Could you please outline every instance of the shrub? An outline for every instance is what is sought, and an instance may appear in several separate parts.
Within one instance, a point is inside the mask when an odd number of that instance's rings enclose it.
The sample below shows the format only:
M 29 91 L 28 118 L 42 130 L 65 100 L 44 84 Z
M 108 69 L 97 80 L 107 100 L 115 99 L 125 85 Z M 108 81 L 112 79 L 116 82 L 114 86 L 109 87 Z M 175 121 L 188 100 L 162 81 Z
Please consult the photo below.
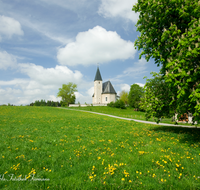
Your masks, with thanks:
M 109 102 L 111 103 L 107 104 L 107 106 L 111 107 L 115 107 L 115 103 L 113 102 Z
M 115 102 L 109 102 L 111 103 L 107 104 L 107 106 L 112 107 L 121 108 L 122 109 L 126 109 L 124 101 L 120 100 L 118 100 L 114 103 Z

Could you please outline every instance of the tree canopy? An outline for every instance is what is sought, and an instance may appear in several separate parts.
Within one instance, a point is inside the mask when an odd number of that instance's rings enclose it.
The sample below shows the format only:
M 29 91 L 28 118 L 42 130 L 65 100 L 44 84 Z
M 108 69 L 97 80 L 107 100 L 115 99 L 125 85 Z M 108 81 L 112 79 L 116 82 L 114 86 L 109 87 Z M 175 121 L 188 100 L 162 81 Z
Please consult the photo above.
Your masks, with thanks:
M 159 122 L 161 117 L 163 116 L 168 117 L 172 117 L 174 112 L 170 111 L 176 109 L 176 104 L 170 105 L 170 103 L 172 99 L 172 95 L 170 91 L 162 77 L 161 74 L 154 72 L 152 72 L 153 78 L 149 79 L 148 78 L 144 87 L 145 91 L 145 94 L 141 103 L 141 107 L 145 110 L 146 113 L 145 114 L 147 120 L 152 117 L 154 117 L 157 122 Z
M 195 120 L 200 120 L 200 103 L 199 105 L 200 97 L 200 67 L 199 69 L 200 51 L 200 0 L 139 0 L 133 7 L 133 11 L 140 13 L 139 19 L 136 25 L 138 30 L 141 34 L 135 42 L 135 46 L 143 50 L 140 55 L 140 59 L 144 54 L 147 61 L 151 58 L 155 59 L 155 64 L 162 66 L 160 73 L 171 94 L 172 99 L 169 103 L 170 106 L 176 103 L 176 109 L 173 111 L 179 113 L 189 112 L 193 113 Z
M 61 97 L 62 99 L 62 106 L 68 105 L 67 106 L 71 103 L 73 103 L 71 104 L 75 103 L 75 98 L 76 100 L 74 92 L 77 92 L 77 85 L 71 82 L 67 83 L 69 84 L 63 84 L 61 89 L 60 87 L 59 89 L 59 93 L 58 91 L 57 97 Z
M 120 92 L 120 100 L 122 100 L 126 106 L 128 103 L 128 92 L 127 92 L 123 90 L 123 91 Z
M 144 93 L 144 91 L 143 87 L 141 87 L 138 85 L 136 84 L 135 84 L 131 85 L 131 86 L 128 97 L 128 102 L 130 106 L 135 108 L 139 109 L 140 106 L 139 105 L 140 102 L 142 97 L 143 97 Z

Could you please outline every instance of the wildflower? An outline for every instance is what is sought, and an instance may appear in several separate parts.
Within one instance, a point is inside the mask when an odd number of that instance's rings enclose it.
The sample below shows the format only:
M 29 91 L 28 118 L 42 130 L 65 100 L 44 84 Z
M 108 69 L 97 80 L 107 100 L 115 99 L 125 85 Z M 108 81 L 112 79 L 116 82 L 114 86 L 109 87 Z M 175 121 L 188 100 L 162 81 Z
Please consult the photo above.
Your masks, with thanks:
M 125 181 L 125 179 L 123 178 L 120 180 Z

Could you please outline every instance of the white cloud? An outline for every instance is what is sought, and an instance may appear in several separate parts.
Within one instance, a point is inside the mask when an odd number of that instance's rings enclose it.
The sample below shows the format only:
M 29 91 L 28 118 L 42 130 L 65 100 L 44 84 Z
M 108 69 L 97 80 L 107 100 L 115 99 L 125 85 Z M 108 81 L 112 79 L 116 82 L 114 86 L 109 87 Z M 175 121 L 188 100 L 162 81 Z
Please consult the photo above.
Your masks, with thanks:
M 131 76 L 135 77 L 139 75 L 141 75 L 141 74 L 146 72 L 147 66 L 146 67 L 147 62 L 146 62 L 145 58 L 140 58 L 142 59 L 138 60 L 138 62 L 135 62 L 133 66 L 128 68 L 127 69 L 123 71 L 123 74 L 126 76 Z
M 134 53 L 135 55 L 136 51 L 132 42 L 123 40 L 116 32 L 111 31 L 107 31 L 103 28 L 99 26 L 97 26 L 85 32 L 80 32 L 76 37 L 76 41 L 71 43 L 68 43 L 65 48 L 60 48 L 58 51 L 57 57 L 60 64 L 64 65 L 68 65 L 72 66 L 77 64 L 90 65 L 99 63 L 103 63 L 118 59 L 123 60 L 131 58 L 134 58 Z
M 147 64 L 146 60 L 143 58 L 141 58 L 141 59 L 134 63 L 132 67 L 128 67 L 128 68 L 124 70 L 122 74 L 118 75 L 114 78 L 113 77 L 112 81 L 121 82 L 123 81 L 120 79 L 127 77 L 135 78 L 142 77 L 140 76 L 147 72 L 147 68 L 146 64 Z
M 22 90 L 9 88 L 3 89 L 0 88 L 0 105 L 5 104 L 11 103 L 11 105 L 13 101 L 16 102 L 18 101 L 18 97 L 21 93 L 21 91 Z M 14 96 L 15 93 L 15 98 Z
M 137 84 L 141 87 L 144 87 L 145 84 L 139 83 L 134 83 Z
M 87 93 L 91 98 L 94 93 L 94 87 L 89 88 L 87 91 Z
M 28 20 L 27 18 L 21 17 L 19 15 L 19 18 L 23 25 L 24 25 L 41 34 L 52 40 L 56 41 L 62 44 L 67 44 L 65 43 L 71 42 L 71 39 L 69 39 L 63 35 L 60 35 L 53 31 L 53 27 L 56 27 L 54 26 L 53 26 L 48 23 L 41 22 L 37 20 L 38 21 L 32 20 Z
M 129 92 L 130 90 L 130 85 L 126 84 L 122 84 L 120 85 L 121 91 L 125 90 L 123 91 Z
M 9 54 L 5 51 L 0 51 L 0 69 L 4 69 L 5 70 L 10 67 L 11 67 L 11 68 L 16 66 L 17 62 L 17 60 L 15 56 L 11 54 Z
M 5 36 L 10 39 L 14 34 L 19 35 L 23 35 L 24 33 L 21 28 L 21 27 L 20 23 L 16 20 L 10 17 L 2 16 L 0 14 L 0 38 L 1 40 L 2 36 Z
M 101 0 L 101 4 L 98 11 L 99 14 L 106 18 L 109 17 L 121 17 L 127 20 L 129 20 L 135 23 L 137 23 L 137 19 L 139 18 L 139 14 L 134 12 L 132 9 L 134 4 L 137 3 L 137 0 L 105 0 Z
M 49 98 L 47 98 L 47 102 L 49 100 L 56 102 L 58 101 L 59 103 L 61 100 L 61 98 L 59 97 L 57 97 L 53 95 L 49 95 Z
M 43 99 L 47 100 L 60 101 L 60 98 L 56 97 L 58 90 L 58 88 L 62 88 L 62 84 L 67 84 L 68 82 L 72 82 L 77 84 L 79 89 L 87 89 L 89 85 L 91 88 L 91 83 L 87 83 L 87 82 L 83 80 L 83 75 L 78 71 L 74 71 L 74 72 L 65 66 L 57 66 L 54 68 L 45 68 L 41 66 L 29 63 L 30 64 L 18 64 L 18 70 L 28 76 L 28 78 L 22 79 L 14 79 L 10 81 L 0 81 L 0 105 L 2 104 L 9 103 L 17 105 L 25 104 L 29 104 L 34 101 Z M 87 95 L 83 95 L 79 92 L 77 92 L 77 102 L 79 101 L 82 103 L 91 102 L 92 97 Z
M 38 83 L 43 85 L 47 85 L 51 87 L 54 86 L 61 85 L 65 83 L 72 82 L 76 83 L 80 83 L 82 79 L 82 74 L 78 71 L 72 72 L 68 67 L 64 66 L 58 66 L 58 65 L 54 68 L 45 68 L 42 66 L 37 65 L 30 63 L 28 64 L 19 64 L 19 68 L 21 72 L 27 74 L 30 78 L 32 80 Z
M 76 99 L 76 103 L 80 102 L 82 104 L 86 104 L 84 103 L 91 104 L 92 102 L 92 96 L 85 96 L 82 94 L 78 92 L 75 92 Z

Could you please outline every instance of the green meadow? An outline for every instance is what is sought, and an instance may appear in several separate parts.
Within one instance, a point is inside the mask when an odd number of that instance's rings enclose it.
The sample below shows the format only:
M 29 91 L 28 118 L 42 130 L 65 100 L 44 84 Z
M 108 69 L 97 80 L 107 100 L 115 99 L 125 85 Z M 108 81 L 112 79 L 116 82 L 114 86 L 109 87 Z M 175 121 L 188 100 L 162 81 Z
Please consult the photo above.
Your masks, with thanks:
M 82 110 L 96 112 L 113 115 L 122 117 L 135 119 L 139 120 L 143 120 L 146 121 L 145 114 L 145 112 L 138 111 L 134 111 L 134 108 L 127 107 L 126 109 L 121 109 L 105 106 L 88 106 L 86 107 L 70 107 L 70 109 L 78 110 Z M 176 123 L 172 121 L 172 118 L 163 118 L 165 117 L 161 118 L 161 123 L 175 124 Z M 193 126 L 195 125 L 193 125 L 189 123 L 185 123 L 179 122 L 178 125 L 182 125 Z M 148 120 L 149 121 L 155 122 L 154 118 L 153 117 Z M 194 126 L 200 127 L 199 123 L 198 125 L 197 125 Z
M 127 121 L 94 114 L 57 108 L 47 107 L 32 107 L 0 106 L 0 189 L 54 189 L 81 189 L 114 189 L 163 189 L 200 189 L 200 128 L 193 128 L 169 127 L 138 123 L 133 121 Z

